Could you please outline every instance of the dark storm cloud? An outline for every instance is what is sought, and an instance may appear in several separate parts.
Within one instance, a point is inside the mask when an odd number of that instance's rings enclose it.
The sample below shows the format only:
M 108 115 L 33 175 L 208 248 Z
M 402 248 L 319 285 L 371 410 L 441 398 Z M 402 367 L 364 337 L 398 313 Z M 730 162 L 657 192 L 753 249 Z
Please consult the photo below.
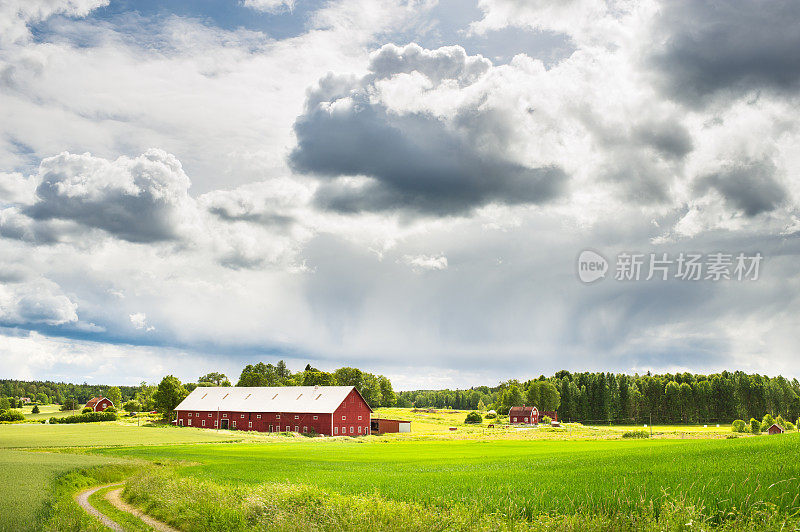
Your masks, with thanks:
M 566 180 L 566 174 L 556 165 L 533 168 L 511 161 L 503 154 L 493 150 L 480 152 L 469 141 L 470 133 L 434 117 L 419 113 L 400 115 L 379 104 L 372 103 L 364 91 L 354 91 L 349 94 L 350 102 L 334 109 L 318 104 L 321 95 L 311 94 L 306 112 L 294 123 L 298 143 L 289 160 L 295 170 L 327 178 L 362 175 L 372 178 L 365 186 L 355 186 L 335 181 L 324 183 L 315 199 L 321 206 L 342 212 L 376 211 L 399 209 L 442 215 L 462 213 L 492 202 L 511 204 L 542 203 L 559 196 Z M 470 127 L 480 127 L 476 120 L 471 120 Z M 338 84 L 342 81 L 329 79 L 327 84 Z M 326 101 L 337 101 L 336 94 Z
M 761 213 L 771 211 L 786 201 L 787 197 L 787 191 L 775 178 L 776 169 L 773 163 L 768 160 L 744 162 L 729 166 L 718 172 L 702 177 L 696 186 L 698 192 L 703 193 L 710 189 L 714 189 L 722 195 L 731 206 L 742 211 L 749 217 L 755 216 Z
M 693 105 L 700 104 L 709 97 L 724 92 L 738 95 L 751 90 L 769 89 L 781 92 L 796 92 L 800 86 L 800 2 L 793 0 L 732 0 L 720 2 L 706 2 L 690 0 L 666 1 L 656 22 L 656 38 L 662 43 L 649 60 L 663 78 L 663 88 L 672 97 Z

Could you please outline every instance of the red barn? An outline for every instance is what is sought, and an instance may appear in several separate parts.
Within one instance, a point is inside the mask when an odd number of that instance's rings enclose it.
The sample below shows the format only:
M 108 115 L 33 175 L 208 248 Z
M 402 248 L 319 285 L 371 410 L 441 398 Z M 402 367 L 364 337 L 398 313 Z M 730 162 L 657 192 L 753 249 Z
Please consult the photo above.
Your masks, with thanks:
M 105 397 L 94 397 L 87 402 L 84 408 L 89 407 L 95 412 L 100 412 L 104 411 L 109 407 L 114 406 L 112 401 Z
M 267 432 L 289 432 L 312 433 L 330 436 L 346 435 L 355 436 L 370 434 L 371 409 L 358 391 L 353 386 L 304 386 L 300 387 L 197 387 L 176 408 L 177 417 L 173 422 L 179 426 L 186 426 Z
M 770 435 L 781 434 L 785 432 L 784 428 L 779 425 L 775 424 L 772 424 L 768 429 L 768 434 Z
M 519 407 L 512 407 L 509 412 L 509 423 L 514 424 L 539 424 L 539 410 L 534 406 L 521 406 Z
M 371 420 L 371 433 L 374 434 L 399 433 L 407 433 L 411 432 L 411 422 L 404 420 L 397 420 L 376 418 Z

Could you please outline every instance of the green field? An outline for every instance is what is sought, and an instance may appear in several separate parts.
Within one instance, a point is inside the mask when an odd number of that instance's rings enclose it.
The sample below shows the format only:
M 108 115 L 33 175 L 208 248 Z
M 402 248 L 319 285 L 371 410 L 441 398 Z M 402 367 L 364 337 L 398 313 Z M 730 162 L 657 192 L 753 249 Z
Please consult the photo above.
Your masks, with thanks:
M 33 406 L 27 404 L 24 408 L 20 409 L 28 420 L 41 420 L 48 419 L 52 417 L 63 417 L 80 413 L 80 410 L 66 411 L 60 411 L 60 405 L 39 405 L 40 412 L 36 414 L 32 413 Z
M 76 424 L 8 424 L 0 427 L 0 448 L 45 448 L 68 447 L 90 447 L 136 445 L 151 445 L 177 443 L 195 443 L 227 441 L 237 439 L 229 433 L 219 433 L 197 429 L 184 429 L 168 426 L 148 426 L 140 427 L 118 423 L 108 422 L 104 423 Z
M 104 450 L 106 455 L 152 459 L 172 458 L 200 464 L 180 468 L 180 475 L 229 485 L 285 482 L 315 486 L 340 493 L 355 494 L 376 492 L 385 498 L 445 507 L 480 499 L 487 510 L 503 513 L 507 518 L 528 519 L 540 513 L 572 514 L 578 511 L 605 514 L 636 511 L 643 500 L 659 501 L 666 494 L 702 504 L 708 516 L 717 516 L 736 509 L 746 512 L 767 502 L 786 512 L 800 509 L 797 498 L 800 491 L 800 465 L 795 458 L 800 450 L 800 436 L 790 435 L 777 438 L 762 437 L 727 440 L 581 441 L 455 441 L 364 443 L 318 440 L 305 443 L 180 446 Z
M 227 440 L 232 437 L 198 430 L 185 431 L 171 427 L 139 427 L 114 423 L 92 423 L 69 425 L 20 424 L 8 424 L 0 426 L 0 491 L 0 530 L 18 531 L 32 528 L 37 514 L 48 499 L 52 482 L 59 475 L 75 469 L 120 463 L 120 460 L 98 455 L 34 452 L 21 449 L 134 445 L 154 445 L 170 443 L 198 443 Z
M 324 530 L 362 529 L 366 518 L 374 527 L 393 530 L 554 529 L 588 530 L 621 529 L 683 529 L 687 523 L 719 524 L 737 529 L 776 529 L 797 527 L 800 513 L 800 435 L 732 437 L 728 427 L 653 426 L 657 439 L 623 440 L 622 433 L 635 427 L 585 427 L 568 423 L 564 428 L 519 430 L 501 424 L 495 429 L 463 425 L 464 412 L 415 412 L 392 409 L 378 414 L 413 420 L 412 434 L 357 438 L 310 438 L 160 426 L 141 426 L 125 421 L 74 425 L 10 424 L 0 426 L 0 490 L 8 495 L 0 499 L 0 530 L 52 529 L 81 530 L 96 526 L 70 499 L 82 487 L 129 478 L 125 499 L 159 518 L 185 530 L 317 529 Z M 64 473 L 89 467 L 91 474 Z

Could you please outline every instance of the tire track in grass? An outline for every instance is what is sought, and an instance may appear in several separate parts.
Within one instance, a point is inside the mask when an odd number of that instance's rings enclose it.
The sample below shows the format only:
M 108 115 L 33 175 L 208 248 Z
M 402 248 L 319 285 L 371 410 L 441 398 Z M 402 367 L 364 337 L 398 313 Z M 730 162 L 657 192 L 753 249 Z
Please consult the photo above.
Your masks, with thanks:
M 121 484 L 109 484 L 88 489 L 81 492 L 76 496 L 77 503 L 88 513 L 96 518 L 103 523 L 103 525 L 116 532 L 124 532 L 124 529 L 120 525 L 103 514 L 91 505 L 88 500 L 89 497 L 96 492 L 104 488 Z
M 110 491 L 105 494 L 105 498 L 113 505 L 120 510 L 128 513 L 138 518 L 152 528 L 159 532 L 179 532 L 178 530 L 168 525 L 149 516 L 143 512 L 123 501 L 121 497 L 122 487 Z

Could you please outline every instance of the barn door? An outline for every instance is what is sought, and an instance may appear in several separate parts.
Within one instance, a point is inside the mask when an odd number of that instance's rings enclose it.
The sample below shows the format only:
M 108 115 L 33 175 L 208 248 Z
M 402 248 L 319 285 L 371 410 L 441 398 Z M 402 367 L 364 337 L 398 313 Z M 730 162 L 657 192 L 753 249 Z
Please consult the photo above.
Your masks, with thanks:
M 229 427 L 229 420 L 227 419 L 222 419 L 221 422 L 221 429 L 228 429 Z

